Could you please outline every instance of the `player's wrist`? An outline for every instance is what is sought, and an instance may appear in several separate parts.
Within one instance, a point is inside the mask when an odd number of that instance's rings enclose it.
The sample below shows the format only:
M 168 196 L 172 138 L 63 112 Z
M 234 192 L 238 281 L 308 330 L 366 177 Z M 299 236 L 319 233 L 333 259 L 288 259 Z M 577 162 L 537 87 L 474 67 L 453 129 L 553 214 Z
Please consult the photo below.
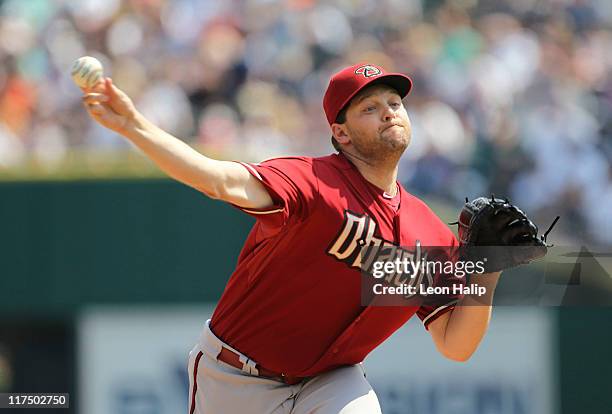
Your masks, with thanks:
M 140 136 L 145 133 L 151 129 L 151 123 L 140 113 L 136 109 L 130 114 L 125 116 L 125 122 L 122 128 L 124 135 L 129 138 L 134 138 Z

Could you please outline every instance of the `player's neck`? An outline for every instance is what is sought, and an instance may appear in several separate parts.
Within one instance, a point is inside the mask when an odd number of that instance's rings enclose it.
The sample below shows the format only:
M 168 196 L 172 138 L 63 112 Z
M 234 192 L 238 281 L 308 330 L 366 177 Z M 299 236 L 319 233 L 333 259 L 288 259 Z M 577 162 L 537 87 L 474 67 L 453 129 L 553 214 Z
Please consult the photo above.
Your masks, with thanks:
M 398 166 L 397 162 L 388 164 L 384 163 L 373 163 L 359 156 L 343 150 L 343 153 L 348 160 L 354 165 L 365 179 L 372 184 L 381 189 L 391 196 L 395 196 L 397 191 L 397 182 Z

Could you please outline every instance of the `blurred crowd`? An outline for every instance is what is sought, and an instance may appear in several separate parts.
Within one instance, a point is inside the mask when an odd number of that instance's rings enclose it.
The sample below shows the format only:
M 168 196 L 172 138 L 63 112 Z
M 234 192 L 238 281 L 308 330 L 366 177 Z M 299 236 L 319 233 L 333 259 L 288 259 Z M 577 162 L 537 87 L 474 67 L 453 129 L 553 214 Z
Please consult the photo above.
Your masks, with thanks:
M 80 92 L 68 77 L 73 59 L 89 54 L 101 60 L 108 75 L 133 98 L 141 112 L 163 128 L 213 155 L 254 160 L 289 154 L 322 155 L 333 151 L 320 101 L 330 75 L 345 64 L 372 63 L 409 74 L 416 85 L 405 102 L 413 124 L 413 141 L 402 161 L 400 176 L 410 191 L 459 205 L 464 198 L 493 193 L 508 196 L 545 226 L 558 214 L 564 229 L 576 239 L 612 246 L 612 3 L 608 0 L 324 0 L 0 0 L 0 172 L 32 161 L 50 173 L 74 154 L 131 152 L 127 142 L 90 121 L 80 104 Z

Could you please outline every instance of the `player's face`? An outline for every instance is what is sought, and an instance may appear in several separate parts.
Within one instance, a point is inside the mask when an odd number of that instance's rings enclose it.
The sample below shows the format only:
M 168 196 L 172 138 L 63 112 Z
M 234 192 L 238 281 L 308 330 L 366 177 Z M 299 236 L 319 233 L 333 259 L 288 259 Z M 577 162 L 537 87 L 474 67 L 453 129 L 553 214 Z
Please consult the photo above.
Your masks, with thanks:
M 375 85 L 359 93 L 352 101 L 347 111 L 345 124 L 347 133 L 353 146 L 362 155 L 373 160 L 400 156 L 410 143 L 411 135 L 411 127 L 408 115 L 400 97 L 394 89 L 384 85 Z

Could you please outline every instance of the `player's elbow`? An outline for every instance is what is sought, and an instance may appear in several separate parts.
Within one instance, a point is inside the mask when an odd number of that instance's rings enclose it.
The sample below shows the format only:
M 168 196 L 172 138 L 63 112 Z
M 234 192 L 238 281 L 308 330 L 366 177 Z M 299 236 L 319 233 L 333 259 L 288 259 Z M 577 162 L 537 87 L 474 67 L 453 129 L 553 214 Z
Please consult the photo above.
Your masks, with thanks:
M 200 188 L 197 190 L 199 190 L 209 198 L 212 199 L 217 200 L 222 199 L 221 193 L 220 193 L 214 189 L 204 189 Z
M 227 196 L 227 190 L 221 185 L 203 185 L 199 186 L 196 186 L 196 189 L 203 193 L 208 197 L 215 200 L 226 200 Z
M 446 358 L 455 362 L 466 362 L 470 359 L 474 352 L 474 350 L 453 349 L 439 348 L 440 353 Z
M 455 362 L 466 362 L 471 358 L 472 354 L 473 353 L 468 353 L 464 354 L 456 353 L 458 354 L 453 354 L 447 355 L 446 358 Z

